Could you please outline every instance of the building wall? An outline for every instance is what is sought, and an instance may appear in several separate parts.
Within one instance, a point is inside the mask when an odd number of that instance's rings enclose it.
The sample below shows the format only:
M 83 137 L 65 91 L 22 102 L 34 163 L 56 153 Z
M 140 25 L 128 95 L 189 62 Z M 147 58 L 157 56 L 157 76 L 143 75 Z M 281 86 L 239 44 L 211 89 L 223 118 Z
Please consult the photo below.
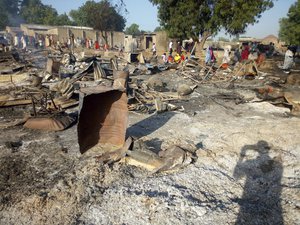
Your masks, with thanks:
M 168 32 L 162 31 L 158 32 L 156 32 L 155 39 L 154 41 L 156 44 L 157 51 L 162 52 L 166 52 L 168 49 L 168 45 L 169 39 L 167 33 Z
M 149 34 L 145 34 L 141 39 L 141 42 L 139 48 L 142 49 L 146 50 L 151 51 L 152 47 L 152 43 L 155 43 L 158 52 L 167 52 L 168 50 L 168 45 L 169 39 L 167 33 L 168 32 L 162 31 L 158 32 Z
M 58 40 L 62 43 L 67 42 L 68 37 L 69 37 L 68 33 L 68 29 L 67 28 L 59 27 L 57 28 L 58 32 L 57 30 L 58 36 Z
M 17 35 L 18 36 L 19 36 L 23 35 L 23 31 L 20 29 L 16 29 L 16 27 L 11 27 L 7 26 L 6 28 L 6 32 L 12 36 L 13 37 Z
M 149 50 L 150 51 L 152 47 L 152 43 L 156 43 L 156 34 L 152 33 L 150 34 L 144 34 L 142 39 L 141 40 L 140 49 L 147 50 Z
M 125 34 L 122 32 L 107 32 L 107 38 L 108 44 L 110 47 L 114 47 L 115 46 L 120 47 L 120 45 L 123 45 L 124 47 Z M 95 34 L 95 38 L 92 39 L 95 41 L 97 36 L 100 45 L 104 45 L 105 43 L 105 41 L 102 35 L 101 31 L 97 31 Z
M 91 39 L 94 41 L 98 40 L 101 45 L 105 45 L 105 41 L 102 36 L 100 31 L 97 31 L 90 28 L 78 27 L 67 27 L 61 26 L 55 27 L 37 26 L 33 28 L 28 28 L 27 24 L 21 24 L 20 28 L 21 28 L 25 35 L 31 36 L 35 37 L 35 34 L 42 34 L 43 36 L 50 35 L 56 35 L 58 40 L 61 42 L 67 42 L 67 41 L 71 34 L 74 34 L 74 38 L 77 39 L 78 37 L 81 39 Z M 126 35 L 122 32 L 107 32 L 108 34 L 108 42 L 109 46 L 113 47 L 116 46 L 120 47 L 121 45 L 124 46 L 125 36 Z
M 78 36 L 80 39 L 84 39 L 86 38 L 95 40 L 96 38 L 96 32 L 93 30 L 89 30 L 73 28 L 63 27 L 58 27 L 58 37 L 60 42 L 65 41 L 69 38 L 71 34 L 74 34 L 74 38 L 77 39 Z
M 132 35 L 125 35 L 124 44 L 125 52 L 136 52 L 137 50 L 137 40 L 135 37 L 134 39 Z
M 83 30 L 81 29 L 69 29 L 69 35 L 70 33 L 74 34 L 74 38 L 77 39 L 79 37 L 81 40 L 83 37 Z
M 118 46 L 118 47 L 122 45 L 123 46 L 124 46 L 125 36 L 126 35 L 122 32 L 112 32 L 113 34 L 113 44 L 114 46 Z
M 97 35 L 95 30 L 83 30 L 85 34 L 85 38 L 92 39 L 94 42 L 96 39 Z
M 33 27 L 28 27 L 28 25 L 26 24 L 21 24 L 20 27 L 21 29 L 24 33 L 24 35 L 31 36 L 31 37 L 35 37 L 37 33 L 39 35 L 45 36 L 47 35 L 49 30 L 53 30 L 54 28 L 55 27 L 45 26 L 39 26 L 32 28 Z

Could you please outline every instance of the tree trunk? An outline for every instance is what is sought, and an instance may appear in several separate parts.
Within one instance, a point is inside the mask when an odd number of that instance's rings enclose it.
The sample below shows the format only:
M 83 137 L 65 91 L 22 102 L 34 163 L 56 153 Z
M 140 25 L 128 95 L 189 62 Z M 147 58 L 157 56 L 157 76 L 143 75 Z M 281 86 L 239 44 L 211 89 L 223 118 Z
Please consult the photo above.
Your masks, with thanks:
M 105 42 L 105 44 L 108 44 L 108 40 L 107 31 L 101 31 L 101 35 L 103 38 Z
M 205 43 L 207 39 L 211 36 L 211 33 L 209 31 L 205 31 L 202 36 L 201 43 L 200 41 L 199 48 L 200 46 L 200 51 L 202 51 Z

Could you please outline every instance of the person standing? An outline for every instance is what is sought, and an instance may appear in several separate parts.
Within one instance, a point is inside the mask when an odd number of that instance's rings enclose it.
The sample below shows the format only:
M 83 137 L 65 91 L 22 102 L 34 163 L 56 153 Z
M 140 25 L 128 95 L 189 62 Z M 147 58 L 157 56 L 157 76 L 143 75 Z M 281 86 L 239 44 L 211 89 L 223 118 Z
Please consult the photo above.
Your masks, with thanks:
M 17 35 L 14 37 L 14 45 L 17 49 L 19 45 L 19 39 Z
M 75 38 L 73 32 L 70 36 L 70 49 L 73 54 L 74 52 L 75 42 Z
M 230 56 L 231 50 L 231 46 L 226 46 L 224 50 L 224 55 L 222 61 L 222 67 L 226 69 L 226 67 L 227 69 L 230 62 Z
M 248 43 L 247 45 L 243 45 L 242 48 L 242 49 L 241 55 L 242 61 L 247 60 L 248 60 L 248 58 L 250 51 L 249 53 L 249 48 Z
M 234 59 L 234 63 L 240 62 L 241 60 L 241 54 L 239 48 L 236 48 L 234 52 L 234 57 L 233 61 Z
M 67 45 L 70 50 L 71 48 L 71 38 L 69 37 L 67 41 Z
M 89 48 L 92 48 L 93 44 L 93 40 L 91 39 L 89 39 Z
M 169 55 L 172 55 L 173 51 L 173 44 L 172 39 L 169 43 Z
M 154 43 L 153 42 L 152 48 L 153 56 L 156 56 L 156 52 L 157 52 L 156 48 L 156 44 Z
M 182 47 L 180 41 L 179 43 L 178 41 L 176 50 L 179 55 L 183 54 L 182 53 Z
M 78 36 L 77 39 L 77 46 L 75 47 L 81 47 L 82 45 L 82 41 Z
M 95 42 L 95 50 L 99 50 L 100 46 L 99 47 L 99 43 L 97 39 Z
M 211 46 L 208 46 L 206 52 L 205 62 L 207 65 L 211 65 L 210 64 L 215 62 L 216 58 L 215 58 L 213 50 Z
M 165 65 L 168 61 L 168 60 L 165 52 L 164 54 L 163 52 L 162 59 Z
M 274 54 L 275 48 L 274 43 L 270 42 L 268 48 L 268 50 L 266 56 L 269 58 L 273 56 Z
M 43 49 L 43 41 L 41 36 L 39 36 L 38 40 L 38 44 L 40 49 Z
M 124 53 L 124 47 L 122 43 L 119 45 L 119 55 L 120 57 L 124 57 L 123 51 Z
M 46 48 L 50 46 L 50 40 L 48 35 L 46 35 L 45 42 L 45 46 Z
M 288 47 L 287 52 L 286 50 L 285 57 L 283 66 L 282 70 L 283 69 L 285 73 L 290 73 L 290 69 L 291 69 L 294 63 L 294 58 L 293 60 L 294 54 L 291 47 Z
M 52 48 L 55 44 L 54 43 L 53 35 L 50 35 L 49 38 L 49 43 Z
M 27 45 L 26 41 L 23 35 L 21 38 L 22 49 L 25 51 L 26 51 Z
M 89 48 L 89 39 L 87 37 L 85 40 L 85 45 L 88 50 Z

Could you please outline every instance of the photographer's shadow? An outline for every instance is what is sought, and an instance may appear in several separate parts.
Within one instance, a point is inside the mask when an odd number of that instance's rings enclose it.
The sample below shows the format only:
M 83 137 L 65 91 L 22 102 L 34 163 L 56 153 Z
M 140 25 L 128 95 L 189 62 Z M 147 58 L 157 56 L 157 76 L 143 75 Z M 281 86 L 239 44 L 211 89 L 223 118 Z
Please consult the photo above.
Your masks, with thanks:
M 241 150 L 240 157 L 233 174 L 236 179 L 243 177 L 246 177 L 243 194 L 242 198 L 236 200 L 240 206 L 240 210 L 235 225 L 249 225 L 253 224 L 270 225 L 284 225 L 281 204 L 281 180 L 283 168 L 280 159 L 272 158 L 269 155 L 270 145 L 265 141 L 258 141 L 258 143 L 254 145 L 245 145 Z M 252 149 L 252 154 L 249 154 Z

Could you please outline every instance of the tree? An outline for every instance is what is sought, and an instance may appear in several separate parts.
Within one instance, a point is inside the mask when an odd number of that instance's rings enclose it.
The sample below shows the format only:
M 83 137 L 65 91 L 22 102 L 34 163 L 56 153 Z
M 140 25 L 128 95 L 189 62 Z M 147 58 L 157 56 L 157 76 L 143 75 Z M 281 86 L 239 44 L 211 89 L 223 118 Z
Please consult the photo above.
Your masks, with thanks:
M 76 25 L 81 26 L 92 26 L 93 24 L 91 20 L 90 22 L 90 17 L 93 16 L 89 13 L 91 13 L 94 11 L 95 11 L 97 3 L 93 1 L 88 1 L 78 9 L 76 10 L 71 10 L 69 14 L 72 19 Z M 95 19 L 94 17 L 93 21 Z
M 6 27 L 4 26 L 10 25 L 15 26 L 19 24 L 19 22 L 20 22 L 24 21 L 18 16 L 19 10 L 19 6 L 20 0 L 0 0 L 0 26 L 2 29 Z
M 45 5 L 41 8 L 39 9 L 41 10 L 40 12 L 42 17 L 38 19 L 42 19 L 41 20 L 40 24 L 52 25 L 56 25 L 56 21 L 58 16 L 58 14 L 56 10 L 50 6 L 47 6 Z M 28 22 L 28 19 L 27 20 Z
M 73 23 L 65 12 L 64 14 L 61 14 L 56 17 L 55 21 L 55 25 L 61 26 L 64 25 L 74 25 L 74 21 Z
M 1 4 L 4 8 L 6 12 L 7 13 L 13 16 L 18 14 L 19 10 L 19 6 L 20 0 L 0 0 L 0 6 Z
M 282 18 L 280 21 L 280 25 L 279 36 L 282 40 L 291 45 L 300 45 L 300 0 L 298 0 L 296 3 L 291 6 L 288 12 L 287 18 Z
M 158 6 L 158 16 L 161 24 L 168 32 L 170 37 L 182 39 L 192 38 L 197 41 L 199 34 L 202 36 L 200 47 L 202 48 L 207 38 L 215 34 L 223 28 L 229 34 L 234 35 L 245 32 L 246 27 L 250 24 L 254 24 L 260 17 L 263 12 L 273 6 L 273 0 L 254 0 L 252 1 L 236 0 L 168 0 L 150 0 L 153 4 Z
M 133 24 L 126 28 L 125 33 L 126 34 L 130 35 L 137 36 L 141 34 L 141 31 L 139 29 L 139 25 L 138 25 L 134 23 Z
M 0 0 L 0 27 L 3 28 L 8 25 L 13 26 L 17 26 L 21 23 L 30 23 L 50 25 L 67 25 L 72 24 L 71 19 L 65 14 L 59 15 L 56 9 L 49 5 L 45 5 L 39 0 Z
M 164 28 L 160 26 L 159 26 L 155 28 L 154 31 L 155 32 L 164 31 Z
M 90 26 L 100 31 L 102 36 L 107 44 L 108 35 L 107 32 L 110 31 L 123 31 L 126 21 L 124 17 L 119 13 L 117 4 L 113 7 L 109 0 L 103 0 L 97 3 L 96 1 L 89 0 L 77 10 L 73 10 L 69 13 L 76 25 L 85 26 Z
M 46 6 L 39 0 L 27 0 L 26 3 L 24 2 L 20 10 L 20 14 L 24 19 L 27 23 L 38 24 L 42 24 L 53 25 L 53 21 L 54 21 L 57 15 L 57 11 L 51 7 L 50 6 Z
M 2 2 L 0 2 L 0 29 L 4 29 L 8 23 L 8 15 L 6 11 L 5 12 L 5 8 Z

